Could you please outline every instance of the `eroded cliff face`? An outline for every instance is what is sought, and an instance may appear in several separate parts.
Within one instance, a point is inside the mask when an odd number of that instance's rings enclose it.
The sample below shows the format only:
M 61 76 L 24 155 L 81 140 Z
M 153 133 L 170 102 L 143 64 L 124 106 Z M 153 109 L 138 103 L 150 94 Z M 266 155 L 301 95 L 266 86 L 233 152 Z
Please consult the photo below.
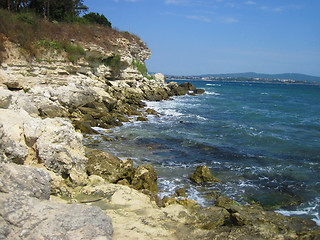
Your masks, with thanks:
M 151 52 L 140 39 L 130 41 L 124 37 L 115 39 L 111 42 L 113 50 L 109 50 L 103 47 L 93 43 L 78 42 L 72 39 L 70 44 L 73 46 L 80 46 L 81 51 L 75 60 L 73 57 L 68 56 L 68 52 L 49 46 L 56 42 L 50 42 L 43 46 L 39 43 L 37 56 L 31 57 L 23 53 L 24 50 L 17 45 L 9 41 L 5 41 L 5 51 L 3 54 L 3 59 L 1 66 L 2 73 L 11 76 L 20 75 L 26 77 L 57 77 L 81 74 L 102 82 L 106 80 L 141 80 L 143 76 L 134 63 L 138 63 L 144 65 L 145 60 L 150 58 Z M 121 61 L 113 63 L 118 69 L 117 73 L 113 75 L 114 67 L 111 63 L 107 63 L 106 60 L 119 55 Z

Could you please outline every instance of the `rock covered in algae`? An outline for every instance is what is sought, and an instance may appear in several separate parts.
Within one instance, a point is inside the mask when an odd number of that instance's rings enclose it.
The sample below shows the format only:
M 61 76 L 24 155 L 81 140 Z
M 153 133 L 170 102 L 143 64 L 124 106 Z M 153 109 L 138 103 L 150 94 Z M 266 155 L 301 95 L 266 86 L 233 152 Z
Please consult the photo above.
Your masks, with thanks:
M 141 165 L 136 168 L 135 170 L 134 177 L 132 181 L 132 184 L 133 188 L 138 189 L 136 190 L 146 189 L 152 192 L 158 192 L 157 178 L 157 174 L 153 166 L 149 164 L 144 164 L 146 165 Z
M 220 182 L 222 181 L 215 177 L 214 177 L 210 170 L 207 166 L 203 165 L 199 166 L 198 166 L 195 172 L 190 175 L 190 179 L 196 183 L 201 184 L 201 183 L 210 182 Z

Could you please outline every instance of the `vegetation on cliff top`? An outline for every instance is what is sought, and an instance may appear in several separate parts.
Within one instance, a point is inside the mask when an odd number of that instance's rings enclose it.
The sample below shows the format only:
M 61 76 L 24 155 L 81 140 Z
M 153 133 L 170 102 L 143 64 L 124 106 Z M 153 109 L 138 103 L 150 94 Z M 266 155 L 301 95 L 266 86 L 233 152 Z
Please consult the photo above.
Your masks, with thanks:
M 28 58 L 33 58 L 38 56 L 40 50 L 39 45 L 43 47 L 50 45 L 50 48 L 55 48 L 66 51 L 70 61 L 76 61 L 77 57 L 82 54 L 83 50 L 77 45 L 70 42 L 94 43 L 108 50 L 112 51 L 116 50 L 115 40 L 121 38 L 126 38 L 129 42 L 133 42 L 137 43 L 141 46 L 145 47 L 145 45 L 140 38 L 127 32 L 122 32 L 110 27 L 111 23 L 102 15 L 95 13 L 89 13 L 80 18 L 79 16 L 75 16 L 78 20 L 75 22 L 59 22 L 55 21 L 51 22 L 35 13 L 35 11 L 31 12 L 17 11 L 19 12 L 9 12 L 8 10 L 0 9 L 0 62 L 2 62 L 5 57 L 5 41 L 8 40 L 19 45 L 22 49 L 22 53 Z

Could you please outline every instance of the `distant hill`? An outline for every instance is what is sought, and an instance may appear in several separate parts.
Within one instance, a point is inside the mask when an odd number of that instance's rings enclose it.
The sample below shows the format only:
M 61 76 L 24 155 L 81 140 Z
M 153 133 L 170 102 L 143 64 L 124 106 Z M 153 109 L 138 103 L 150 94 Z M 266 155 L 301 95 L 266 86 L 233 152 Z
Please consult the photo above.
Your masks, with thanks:
M 201 77 L 228 77 L 235 78 L 239 77 L 248 78 L 256 78 L 275 79 L 289 79 L 297 81 L 302 81 L 315 82 L 313 81 L 320 83 L 320 77 L 307 75 L 298 73 L 293 73 L 273 74 L 266 74 L 251 72 L 247 72 L 245 73 L 240 73 L 220 74 L 211 74 L 201 75 Z

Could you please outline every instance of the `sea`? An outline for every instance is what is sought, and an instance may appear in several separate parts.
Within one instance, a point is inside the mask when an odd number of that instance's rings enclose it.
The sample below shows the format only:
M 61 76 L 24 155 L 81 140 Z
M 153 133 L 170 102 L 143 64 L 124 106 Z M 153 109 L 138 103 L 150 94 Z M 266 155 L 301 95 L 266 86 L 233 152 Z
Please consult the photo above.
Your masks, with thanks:
M 108 130 L 96 128 L 101 134 L 85 139 L 86 146 L 111 152 L 120 158 L 133 158 L 135 165 L 152 164 L 156 169 L 158 176 L 159 193 L 160 197 L 172 195 L 176 189 L 185 188 L 188 198 L 196 200 L 203 206 L 213 205 L 217 195 L 224 195 L 242 204 L 261 204 L 264 208 L 289 216 L 297 216 L 312 219 L 320 226 L 320 85 L 235 82 L 201 81 L 191 81 L 195 87 L 205 89 L 206 93 L 195 96 L 189 95 L 174 97 L 170 101 L 146 102 L 147 107 L 157 111 L 160 115 L 148 115 L 149 122 L 133 121 L 122 126 Z M 189 177 L 199 165 L 207 165 L 215 176 L 223 182 L 198 185 L 192 182 Z M 176 81 L 180 84 L 184 81 Z

